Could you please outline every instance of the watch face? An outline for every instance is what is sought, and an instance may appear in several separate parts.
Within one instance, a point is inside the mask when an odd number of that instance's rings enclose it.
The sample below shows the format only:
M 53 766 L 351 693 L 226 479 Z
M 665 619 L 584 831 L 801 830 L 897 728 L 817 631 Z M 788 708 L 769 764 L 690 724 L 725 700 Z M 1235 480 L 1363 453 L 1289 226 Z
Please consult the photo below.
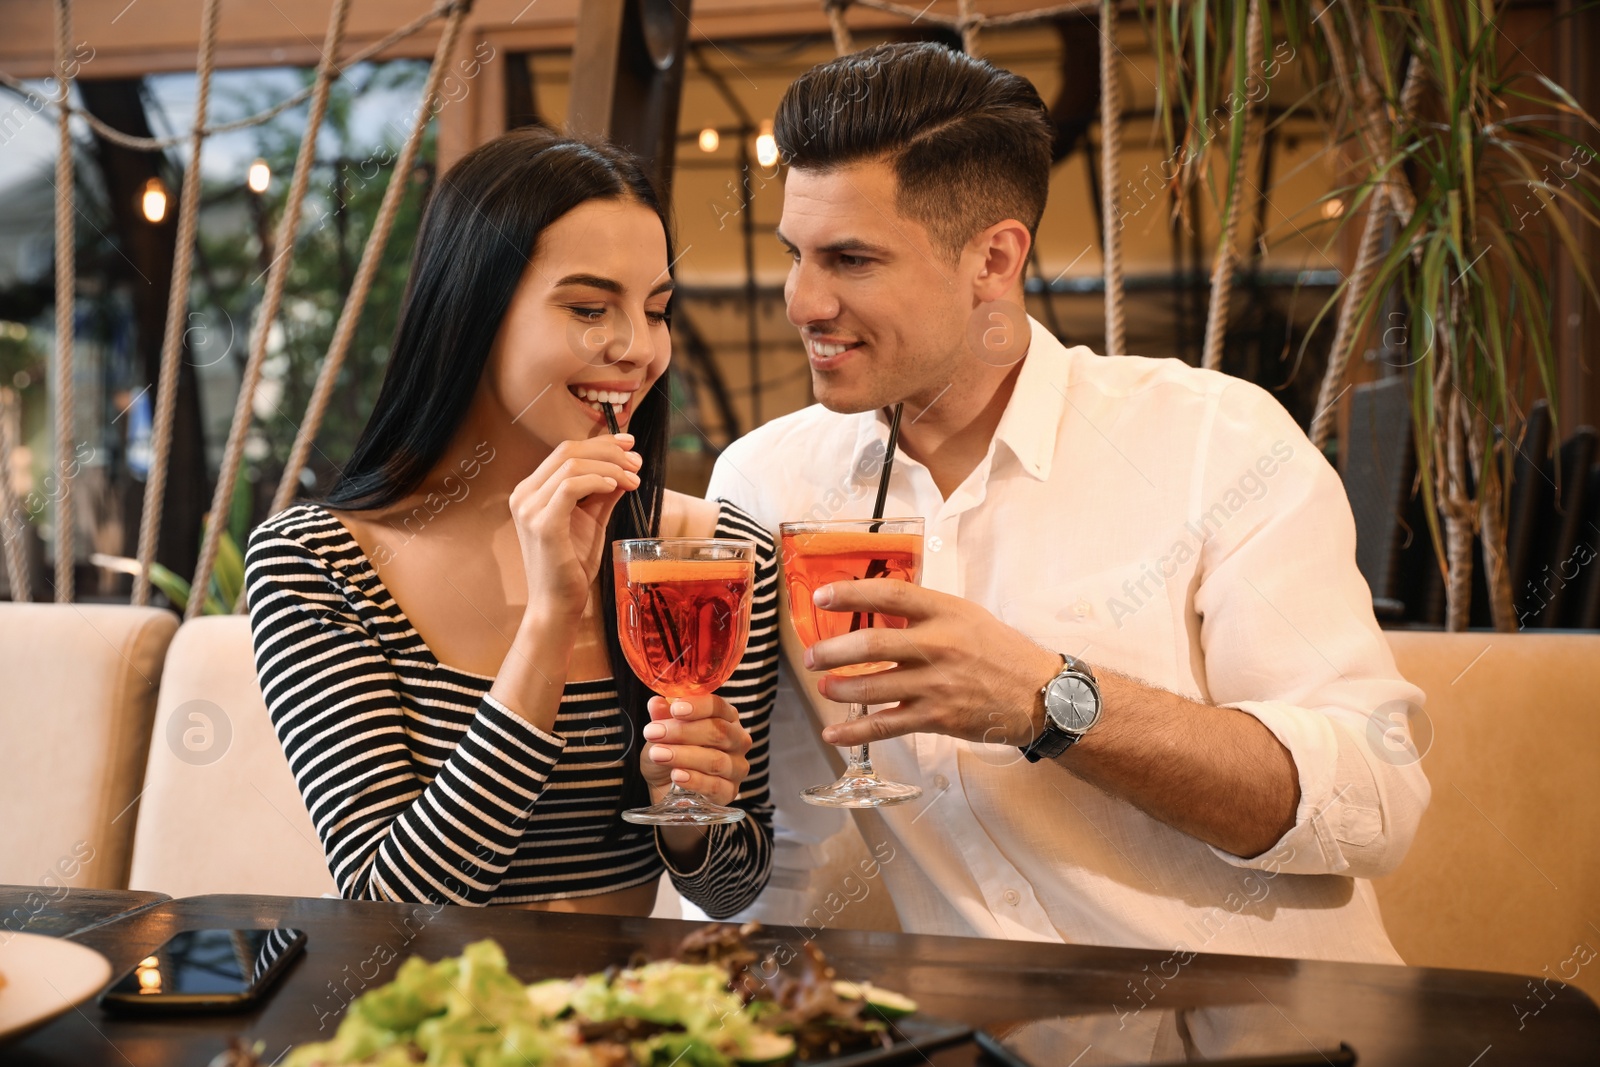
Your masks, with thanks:
M 1069 676 L 1059 677 L 1051 683 L 1046 707 L 1051 719 L 1059 728 L 1074 732 L 1083 732 L 1095 723 L 1099 710 L 1099 698 L 1091 686 L 1083 677 Z

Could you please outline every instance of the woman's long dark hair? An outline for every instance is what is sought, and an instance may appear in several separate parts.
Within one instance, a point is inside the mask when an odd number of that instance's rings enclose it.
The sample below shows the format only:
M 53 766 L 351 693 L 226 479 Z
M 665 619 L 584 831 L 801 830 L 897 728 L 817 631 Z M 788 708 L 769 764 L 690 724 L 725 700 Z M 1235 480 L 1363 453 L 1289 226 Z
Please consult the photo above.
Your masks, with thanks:
M 638 161 L 620 149 L 534 127 L 514 131 L 476 148 L 444 174 L 435 189 L 422 221 L 389 364 L 373 410 L 347 465 L 323 502 L 331 508 L 356 511 L 385 508 L 416 490 L 442 457 L 469 410 L 501 323 L 545 228 L 589 200 L 633 200 L 651 208 L 661 220 L 672 263 L 672 236 L 669 218 Z M 652 693 L 635 676 L 624 658 L 618 635 L 610 540 L 657 536 L 663 492 L 668 426 L 667 378 L 664 374 L 637 404 L 628 429 L 643 460 L 640 489 L 647 529 L 638 529 L 628 505 L 614 508 L 600 570 L 600 591 L 608 656 L 624 715 L 633 726 L 621 760 L 624 808 L 647 802 L 648 792 L 636 764 L 637 742 L 648 719 L 646 704 Z

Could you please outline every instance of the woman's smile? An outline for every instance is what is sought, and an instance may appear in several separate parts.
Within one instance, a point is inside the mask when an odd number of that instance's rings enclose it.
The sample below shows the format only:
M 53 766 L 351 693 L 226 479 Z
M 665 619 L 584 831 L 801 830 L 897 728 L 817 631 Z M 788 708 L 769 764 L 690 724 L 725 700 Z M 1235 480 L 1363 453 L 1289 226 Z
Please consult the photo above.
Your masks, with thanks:
M 592 382 L 569 383 L 567 387 L 569 393 L 594 421 L 602 425 L 606 423 L 604 405 L 610 405 L 619 424 L 625 425 L 635 406 L 635 395 L 647 385 L 641 380 L 608 380 Z

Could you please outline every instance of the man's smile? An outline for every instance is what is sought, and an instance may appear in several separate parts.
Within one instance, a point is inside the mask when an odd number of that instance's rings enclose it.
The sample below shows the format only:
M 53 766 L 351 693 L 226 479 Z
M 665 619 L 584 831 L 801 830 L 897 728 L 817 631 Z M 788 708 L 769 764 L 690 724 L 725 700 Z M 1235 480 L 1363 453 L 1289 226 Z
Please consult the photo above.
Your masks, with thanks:
M 864 342 L 834 337 L 807 336 L 805 340 L 807 352 L 812 366 L 819 370 L 830 370 L 845 362 Z

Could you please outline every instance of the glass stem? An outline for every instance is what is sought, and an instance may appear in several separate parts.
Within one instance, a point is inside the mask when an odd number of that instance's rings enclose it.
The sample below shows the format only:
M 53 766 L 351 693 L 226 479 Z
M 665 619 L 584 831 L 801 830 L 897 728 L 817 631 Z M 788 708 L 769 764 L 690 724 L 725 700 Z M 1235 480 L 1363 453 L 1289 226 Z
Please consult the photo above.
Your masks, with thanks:
M 869 754 L 869 746 L 866 742 L 849 748 L 847 775 L 859 777 L 875 777 Z M 846 722 L 852 722 L 865 718 L 869 712 L 866 705 L 852 702 L 848 707 Z

